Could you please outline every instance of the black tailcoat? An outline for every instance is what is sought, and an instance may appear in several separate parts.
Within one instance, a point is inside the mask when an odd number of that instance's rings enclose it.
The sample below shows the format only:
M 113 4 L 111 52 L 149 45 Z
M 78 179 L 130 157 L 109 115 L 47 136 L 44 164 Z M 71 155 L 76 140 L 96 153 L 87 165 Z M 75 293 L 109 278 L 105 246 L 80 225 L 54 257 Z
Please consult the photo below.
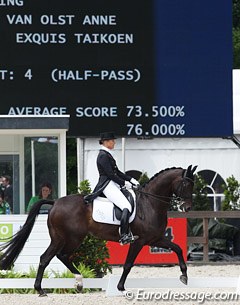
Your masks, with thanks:
M 97 184 L 93 191 L 93 193 L 84 197 L 86 201 L 91 201 L 101 194 L 105 188 L 111 180 L 120 185 L 121 187 L 125 185 L 125 180 L 130 181 L 132 177 L 125 174 L 119 170 L 116 164 L 115 160 L 111 154 L 105 150 L 101 149 L 99 152 L 97 159 L 97 166 L 99 174 L 99 179 Z

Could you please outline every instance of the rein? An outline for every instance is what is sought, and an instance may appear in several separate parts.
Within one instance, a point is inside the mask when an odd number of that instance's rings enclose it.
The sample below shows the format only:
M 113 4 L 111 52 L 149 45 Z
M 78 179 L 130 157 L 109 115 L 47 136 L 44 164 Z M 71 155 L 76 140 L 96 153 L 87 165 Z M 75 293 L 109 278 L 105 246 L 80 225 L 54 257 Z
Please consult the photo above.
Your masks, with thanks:
M 190 182 L 194 184 L 194 182 L 191 178 L 184 176 L 186 177 L 183 177 L 177 189 L 177 190 L 181 189 L 180 191 L 180 195 L 178 196 L 175 195 L 171 196 L 165 196 L 157 195 L 143 191 L 138 188 L 135 189 L 136 192 L 152 197 L 159 200 L 167 205 L 171 205 L 175 204 L 179 206 L 181 206 L 182 202 L 186 199 L 189 199 L 186 197 L 182 198 L 182 193 L 185 186 L 185 180 L 189 180 Z M 171 201 L 167 201 L 168 198 Z M 165 199 L 167 200 L 162 200 Z
M 170 206 L 175 206 L 173 205 L 181 206 L 182 202 L 182 198 L 178 197 L 174 196 L 176 195 L 170 197 L 166 196 L 162 196 L 153 194 L 137 189 L 136 188 L 136 192 L 146 195 L 150 197 L 152 197 L 159 200 L 160 202 L 165 204 L 165 205 L 169 207 Z M 170 199 L 168 202 L 167 199 Z M 162 200 L 165 199 L 167 200 Z
M 158 199 L 163 202 L 169 204 L 169 201 L 162 200 L 162 198 L 169 199 L 173 200 L 174 198 L 174 196 L 170 197 L 157 195 L 146 192 L 139 189 L 136 189 L 136 192 L 146 195 L 150 197 L 152 197 Z

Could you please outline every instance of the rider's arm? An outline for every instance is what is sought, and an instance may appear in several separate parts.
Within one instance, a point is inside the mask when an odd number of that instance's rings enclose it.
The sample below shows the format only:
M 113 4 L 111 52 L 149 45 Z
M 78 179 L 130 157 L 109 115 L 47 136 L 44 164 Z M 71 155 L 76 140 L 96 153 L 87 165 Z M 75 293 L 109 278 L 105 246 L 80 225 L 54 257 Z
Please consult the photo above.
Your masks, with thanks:
M 125 185 L 125 181 L 124 174 L 122 173 L 123 175 L 119 175 L 119 171 L 121 173 L 118 169 L 117 166 L 113 168 L 111 162 L 110 157 L 106 154 L 101 154 L 99 157 L 98 161 L 98 165 L 101 169 L 101 172 L 105 175 L 111 180 L 115 182 L 121 186 L 123 186 Z

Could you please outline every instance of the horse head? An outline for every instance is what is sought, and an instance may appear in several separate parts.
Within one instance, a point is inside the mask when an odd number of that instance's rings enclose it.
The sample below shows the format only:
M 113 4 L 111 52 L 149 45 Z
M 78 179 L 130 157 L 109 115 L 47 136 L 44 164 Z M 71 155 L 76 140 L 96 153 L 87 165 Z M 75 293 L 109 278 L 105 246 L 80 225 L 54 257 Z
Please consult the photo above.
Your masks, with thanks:
M 177 205 L 179 211 L 188 212 L 192 207 L 192 196 L 194 184 L 194 173 L 197 167 L 195 165 L 192 169 L 192 165 L 189 165 L 187 169 L 183 170 L 182 175 L 183 176 L 179 179 L 174 180 L 173 187 L 173 192 L 176 197 L 175 196 L 174 201 Z

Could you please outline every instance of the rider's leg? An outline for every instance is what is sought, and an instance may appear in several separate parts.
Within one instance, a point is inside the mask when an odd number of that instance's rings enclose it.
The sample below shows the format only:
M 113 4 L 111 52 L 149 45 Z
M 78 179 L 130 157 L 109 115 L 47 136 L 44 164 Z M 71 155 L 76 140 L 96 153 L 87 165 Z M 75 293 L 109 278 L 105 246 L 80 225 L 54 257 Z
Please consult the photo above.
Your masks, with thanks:
M 112 181 L 110 181 L 110 182 L 104 190 L 103 192 L 105 196 L 122 210 L 122 214 L 120 224 L 120 242 L 121 244 L 125 244 L 133 242 L 138 238 L 137 236 L 133 236 L 129 228 L 129 221 L 131 210 L 131 205 L 127 199 L 120 190 L 120 189 L 117 184 Z
M 139 236 L 133 236 L 133 235 L 130 229 L 129 224 L 130 213 L 128 209 L 124 208 L 126 209 L 123 209 L 121 218 L 120 227 L 120 239 L 119 241 L 121 245 L 122 245 L 134 242 L 138 237 Z
M 121 237 L 124 233 L 125 234 L 129 233 L 129 222 L 130 214 L 129 210 L 125 208 L 126 209 L 123 209 L 121 217 L 120 230 L 120 235 Z
M 131 212 L 131 205 L 127 199 L 121 191 L 118 185 L 112 181 L 109 182 L 109 183 L 103 191 L 104 195 L 117 206 L 122 210 L 126 209 L 125 208 L 129 210 L 130 214 Z

